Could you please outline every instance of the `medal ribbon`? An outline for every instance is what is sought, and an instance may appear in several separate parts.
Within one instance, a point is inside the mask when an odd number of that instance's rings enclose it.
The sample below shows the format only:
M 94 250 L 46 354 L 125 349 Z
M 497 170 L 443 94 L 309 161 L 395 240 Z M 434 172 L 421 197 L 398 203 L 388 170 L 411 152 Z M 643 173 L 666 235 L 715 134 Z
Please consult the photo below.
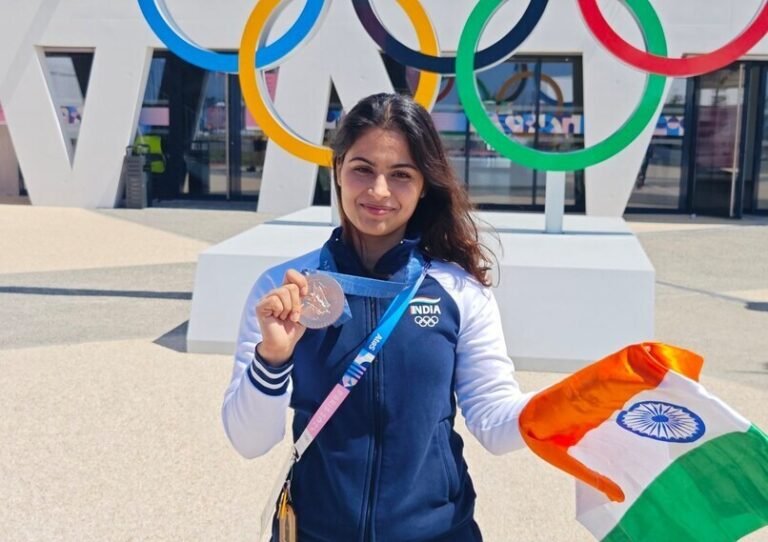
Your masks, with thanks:
M 391 298 L 395 296 L 408 286 L 406 283 L 401 282 L 380 280 L 344 274 L 336 272 L 321 270 L 307 270 L 305 274 L 321 273 L 330 276 L 335 279 L 341 287 L 345 294 L 367 297 L 384 298 Z
M 355 295 L 364 297 L 387 298 L 395 297 L 416 280 L 421 273 L 425 263 L 420 255 L 411 257 L 404 269 L 397 272 L 391 281 L 375 279 L 339 273 L 334 260 L 327 246 L 321 249 L 319 266 L 317 270 L 303 270 L 304 274 L 319 273 L 327 274 L 337 281 L 346 295 Z M 343 313 L 332 326 L 337 327 L 350 320 L 352 316 L 348 303 L 345 297 Z

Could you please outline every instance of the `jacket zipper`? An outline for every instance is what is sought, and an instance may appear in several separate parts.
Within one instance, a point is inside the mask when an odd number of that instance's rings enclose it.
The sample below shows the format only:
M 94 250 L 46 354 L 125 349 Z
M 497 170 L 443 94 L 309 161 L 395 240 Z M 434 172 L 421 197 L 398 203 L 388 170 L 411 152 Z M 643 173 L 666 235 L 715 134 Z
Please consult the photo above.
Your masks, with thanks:
M 373 515 L 374 500 L 377 487 L 377 483 L 379 467 L 380 425 L 379 415 L 380 403 L 380 394 L 377 375 L 379 372 L 379 368 L 383 351 L 379 351 L 378 361 L 374 361 L 371 374 L 371 379 L 373 390 L 373 450 L 371 468 L 371 478 L 369 484 L 369 493 L 364 527 L 364 542 L 374 542 L 372 521 Z M 372 330 L 376 328 L 378 322 L 377 307 L 377 300 L 371 298 L 370 303 L 370 313 L 372 325 Z

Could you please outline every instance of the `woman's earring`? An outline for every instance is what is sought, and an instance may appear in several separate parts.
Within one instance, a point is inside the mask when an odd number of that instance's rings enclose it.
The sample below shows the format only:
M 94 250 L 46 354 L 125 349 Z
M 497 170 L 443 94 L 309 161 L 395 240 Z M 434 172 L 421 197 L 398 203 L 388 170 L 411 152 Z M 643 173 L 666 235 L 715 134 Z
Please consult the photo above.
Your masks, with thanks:
M 422 192 L 419 197 L 421 199 L 423 199 L 426 195 L 426 193 L 424 192 Z

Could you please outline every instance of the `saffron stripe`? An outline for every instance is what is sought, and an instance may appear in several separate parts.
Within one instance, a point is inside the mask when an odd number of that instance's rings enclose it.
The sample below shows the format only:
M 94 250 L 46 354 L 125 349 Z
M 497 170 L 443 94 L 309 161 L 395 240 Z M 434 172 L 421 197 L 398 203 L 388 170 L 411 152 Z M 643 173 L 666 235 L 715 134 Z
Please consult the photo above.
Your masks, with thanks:
M 661 473 L 645 490 L 616 526 L 603 540 L 607 542 L 649 541 L 660 542 L 713 541 L 736 540 L 768 524 L 768 437 L 753 425 L 747 432 L 733 432 L 714 439 L 682 456 Z

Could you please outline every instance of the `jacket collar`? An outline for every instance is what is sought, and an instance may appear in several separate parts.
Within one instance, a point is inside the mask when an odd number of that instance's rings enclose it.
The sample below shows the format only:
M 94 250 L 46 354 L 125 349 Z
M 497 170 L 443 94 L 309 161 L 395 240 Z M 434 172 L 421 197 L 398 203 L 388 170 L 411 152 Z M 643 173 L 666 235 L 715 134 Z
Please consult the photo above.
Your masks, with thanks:
M 407 230 L 404 237 L 399 243 L 384 254 L 375 265 L 373 273 L 369 273 L 363 266 L 359 256 L 353 246 L 345 241 L 342 228 L 338 227 L 333 232 L 330 238 L 325 245 L 335 261 L 336 267 L 341 273 L 363 276 L 372 276 L 377 278 L 390 277 L 405 267 L 418 249 L 421 239 L 418 233 Z

